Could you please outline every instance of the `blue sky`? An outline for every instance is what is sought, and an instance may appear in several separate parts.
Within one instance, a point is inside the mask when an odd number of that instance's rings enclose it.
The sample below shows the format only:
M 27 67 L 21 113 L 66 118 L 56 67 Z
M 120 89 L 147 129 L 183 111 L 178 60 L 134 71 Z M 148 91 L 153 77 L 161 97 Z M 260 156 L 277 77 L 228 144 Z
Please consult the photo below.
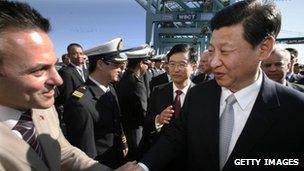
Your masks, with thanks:
M 59 58 L 63 53 L 66 53 L 66 46 L 72 42 L 76 42 L 82 44 L 85 50 L 102 44 L 114 38 L 119 37 L 123 38 L 125 47 L 133 47 L 145 43 L 145 10 L 134 0 L 19 0 L 27 2 L 32 6 L 39 10 L 42 15 L 50 19 L 52 26 L 52 30 L 49 34 L 53 41 L 57 54 Z M 304 14 L 303 8 L 304 4 L 304 0 L 274 0 L 282 12 L 283 17 L 282 30 L 279 37 L 304 37 L 304 24 L 301 23 L 300 19 Z M 304 63 L 304 45 L 288 45 L 299 49 L 300 63 Z

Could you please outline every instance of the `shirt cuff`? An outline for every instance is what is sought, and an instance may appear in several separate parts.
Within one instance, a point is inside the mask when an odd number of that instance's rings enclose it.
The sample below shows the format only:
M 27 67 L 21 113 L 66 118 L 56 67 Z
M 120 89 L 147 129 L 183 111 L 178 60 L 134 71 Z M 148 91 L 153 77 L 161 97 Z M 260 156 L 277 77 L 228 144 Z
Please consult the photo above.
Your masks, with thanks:
M 157 132 L 160 132 L 162 127 L 163 127 L 163 124 L 161 124 L 157 122 L 157 118 L 160 116 L 158 114 L 155 118 L 155 128 Z

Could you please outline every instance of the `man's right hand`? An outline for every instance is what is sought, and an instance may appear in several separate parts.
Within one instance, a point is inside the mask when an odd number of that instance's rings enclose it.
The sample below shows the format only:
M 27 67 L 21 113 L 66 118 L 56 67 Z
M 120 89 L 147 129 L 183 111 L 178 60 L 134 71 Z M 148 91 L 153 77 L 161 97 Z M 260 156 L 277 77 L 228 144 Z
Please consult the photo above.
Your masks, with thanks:
M 156 116 L 156 122 L 159 124 L 169 124 L 174 112 L 172 105 L 169 106 L 163 110 L 160 114 Z

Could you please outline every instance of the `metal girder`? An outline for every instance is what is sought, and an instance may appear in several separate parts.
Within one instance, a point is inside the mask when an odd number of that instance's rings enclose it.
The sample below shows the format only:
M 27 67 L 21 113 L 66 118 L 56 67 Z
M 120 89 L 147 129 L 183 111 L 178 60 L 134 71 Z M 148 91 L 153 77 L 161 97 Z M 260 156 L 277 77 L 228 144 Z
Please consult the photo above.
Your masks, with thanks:
M 134 0 L 139 4 L 147 11 L 151 10 L 151 12 L 155 14 L 157 10 L 157 6 L 155 6 L 155 2 L 154 4 L 152 0 L 151 0 L 152 2 L 152 4 L 149 10 L 148 0 Z
M 293 38 L 278 38 L 276 41 L 279 43 L 294 44 L 304 44 L 304 37 L 295 37 Z
M 168 34 L 183 35 L 188 35 L 201 34 L 201 28 L 159 28 L 157 29 L 155 34 Z

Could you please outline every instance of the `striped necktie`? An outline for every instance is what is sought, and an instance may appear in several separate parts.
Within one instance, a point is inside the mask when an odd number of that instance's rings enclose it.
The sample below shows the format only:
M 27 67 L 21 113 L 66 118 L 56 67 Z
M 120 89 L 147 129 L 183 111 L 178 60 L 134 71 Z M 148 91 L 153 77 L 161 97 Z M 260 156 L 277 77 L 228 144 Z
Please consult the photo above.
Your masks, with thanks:
M 18 131 L 22 136 L 23 140 L 27 142 L 31 147 L 39 156 L 42 160 L 43 158 L 41 147 L 39 143 L 39 140 L 38 142 L 35 134 L 36 130 L 32 120 L 31 114 L 31 110 L 29 110 L 26 112 L 21 114 L 21 116 L 19 120 L 13 129 L 14 130 Z

